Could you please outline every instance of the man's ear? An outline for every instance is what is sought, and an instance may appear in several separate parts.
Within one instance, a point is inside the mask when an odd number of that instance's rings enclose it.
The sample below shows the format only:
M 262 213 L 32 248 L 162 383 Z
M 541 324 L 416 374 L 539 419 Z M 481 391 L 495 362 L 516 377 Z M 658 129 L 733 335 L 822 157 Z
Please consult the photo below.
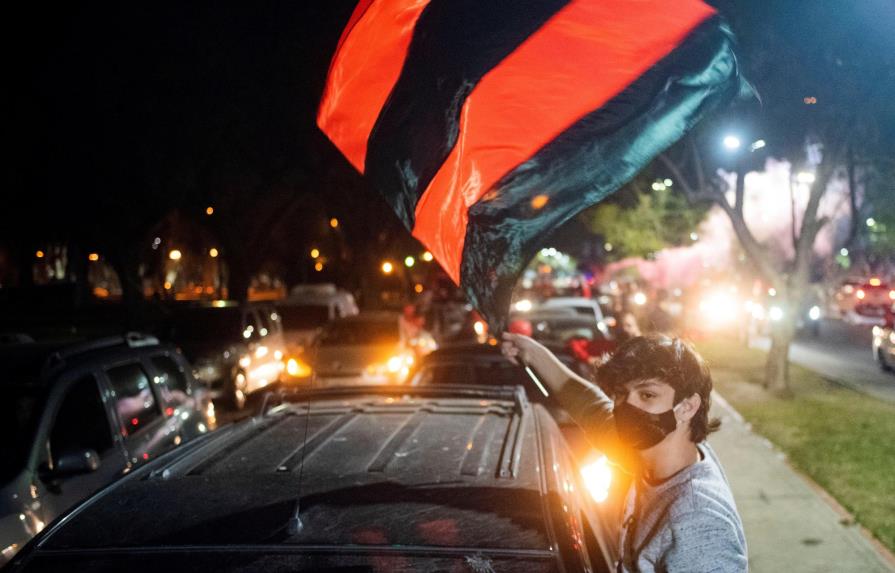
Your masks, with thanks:
M 701 398 L 698 393 L 694 393 L 680 402 L 677 411 L 677 416 L 682 421 L 688 421 L 693 418 L 698 411 L 701 405 Z

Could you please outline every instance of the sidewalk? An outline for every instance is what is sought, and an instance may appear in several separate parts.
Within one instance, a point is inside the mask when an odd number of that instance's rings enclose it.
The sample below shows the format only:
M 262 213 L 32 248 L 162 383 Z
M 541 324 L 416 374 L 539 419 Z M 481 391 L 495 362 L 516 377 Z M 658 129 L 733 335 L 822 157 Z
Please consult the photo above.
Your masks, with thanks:
M 766 440 L 752 432 L 746 422 L 716 393 L 713 397 L 712 415 L 722 418 L 722 429 L 708 439 L 722 461 L 743 521 L 749 550 L 750 569 L 753 573 L 802 572 L 870 573 L 895 572 L 895 566 L 883 557 L 857 527 L 840 523 L 842 516 L 800 475 L 787 464 L 783 455 Z

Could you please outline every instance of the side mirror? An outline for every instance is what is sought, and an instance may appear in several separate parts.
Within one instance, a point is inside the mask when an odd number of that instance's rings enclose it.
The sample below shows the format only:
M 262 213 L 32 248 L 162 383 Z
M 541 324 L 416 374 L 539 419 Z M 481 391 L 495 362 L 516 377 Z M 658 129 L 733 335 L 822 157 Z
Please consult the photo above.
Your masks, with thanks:
M 58 457 L 52 469 L 46 468 L 42 472 L 41 478 L 45 481 L 65 478 L 71 476 L 89 473 L 96 471 L 100 465 L 100 461 L 99 456 L 95 450 L 89 449 L 68 452 Z

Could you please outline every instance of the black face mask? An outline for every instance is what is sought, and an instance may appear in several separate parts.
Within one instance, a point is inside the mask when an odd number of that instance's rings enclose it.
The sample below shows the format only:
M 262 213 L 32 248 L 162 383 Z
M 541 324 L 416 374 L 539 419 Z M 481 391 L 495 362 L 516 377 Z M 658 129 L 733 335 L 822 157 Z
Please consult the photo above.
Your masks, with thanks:
M 649 413 L 626 402 L 620 402 L 615 405 L 613 414 L 619 440 L 626 445 L 637 450 L 647 449 L 661 442 L 665 437 L 676 429 L 677 423 L 673 408 L 660 414 Z

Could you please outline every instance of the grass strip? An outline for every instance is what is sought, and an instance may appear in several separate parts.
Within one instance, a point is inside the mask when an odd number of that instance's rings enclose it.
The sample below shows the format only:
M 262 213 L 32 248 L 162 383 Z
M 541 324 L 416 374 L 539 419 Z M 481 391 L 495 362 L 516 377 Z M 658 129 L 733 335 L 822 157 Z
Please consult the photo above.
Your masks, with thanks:
M 711 365 L 715 387 L 753 426 L 754 430 L 769 439 L 785 453 L 793 465 L 808 475 L 828 492 L 885 545 L 895 552 L 895 405 L 868 396 L 826 380 L 815 372 L 794 364 L 790 365 L 790 381 L 793 398 L 779 398 L 762 387 L 766 352 L 760 350 L 745 348 L 733 342 L 714 340 L 698 344 L 699 350 Z

